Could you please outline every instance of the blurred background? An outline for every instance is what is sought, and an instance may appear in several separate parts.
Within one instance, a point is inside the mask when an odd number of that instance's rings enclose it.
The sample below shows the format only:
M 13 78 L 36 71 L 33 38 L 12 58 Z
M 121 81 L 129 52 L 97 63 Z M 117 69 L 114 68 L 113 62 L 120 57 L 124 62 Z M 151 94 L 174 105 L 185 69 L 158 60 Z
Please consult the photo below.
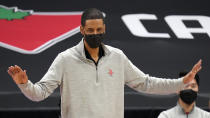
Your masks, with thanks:
M 23 95 L 7 73 L 7 68 L 12 65 L 18 65 L 25 69 L 31 81 L 34 83 L 40 80 L 44 75 L 53 61 L 57 54 L 75 45 L 81 40 L 82 36 L 79 32 L 79 29 L 81 12 L 87 8 L 95 7 L 104 12 L 106 16 L 106 37 L 104 43 L 121 49 L 136 66 L 145 73 L 158 77 L 169 78 L 178 78 L 178 73 L 184 70 L 189 71 L 199 59 L 203 60 L 203 67 L 200 73 L 200 90 L 196 105 L 208 111 L 208 104 L 210 93 L 210 25 L 210 9 L 208 0 L 192 0 L 188 1 L 176 0 L 163 0 L 159 1 L 155 0 L 43 0 L 29 0 L 25 1 L 17 0 L 0 0 L 0 7 L 0 73 L 1 77 L 0 88 L 0 118 L 28 117 L 45 118 L 45 117 L 58 118 L 60 109 L 59 106 L 60 97 L 59 88 L 50 96 L 45 100 L 41 102 L 32 102 Z M 171 95 L 154 95 L 139 93 L 125 86 L 125 118 L 155 118 L 161 111 L 172 107 L 177 104 L 177 97 L 175 94 Z

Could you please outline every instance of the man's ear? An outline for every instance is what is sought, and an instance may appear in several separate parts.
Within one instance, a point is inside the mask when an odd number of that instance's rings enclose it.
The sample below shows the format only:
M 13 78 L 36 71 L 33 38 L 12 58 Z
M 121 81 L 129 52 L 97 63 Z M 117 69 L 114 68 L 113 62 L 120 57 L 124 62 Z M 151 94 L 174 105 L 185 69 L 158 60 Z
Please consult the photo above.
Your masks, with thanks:
M 81 24 L 80 29 L 80 31 L 83 36 L 84 34 L 84 28 Z

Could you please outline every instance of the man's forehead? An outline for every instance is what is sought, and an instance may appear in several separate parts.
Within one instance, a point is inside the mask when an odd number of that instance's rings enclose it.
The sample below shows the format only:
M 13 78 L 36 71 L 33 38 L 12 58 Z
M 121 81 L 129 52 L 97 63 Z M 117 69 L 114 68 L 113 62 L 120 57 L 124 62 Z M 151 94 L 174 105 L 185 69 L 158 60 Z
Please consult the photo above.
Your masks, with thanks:
M 188 83 L 190 84 L 197 84 L 196 80 L 194 78 L 193 80 Z
M 186 85 L 184 86 L 187 87 L 193 85 L 197 85 L 197 83 L 195 79 L 194 79 L 191 81 Z
M 87 19 L 85 22 L 85 26 L 99 25 L 103 26 L 104 25 L 103 20 L 104 19 Z

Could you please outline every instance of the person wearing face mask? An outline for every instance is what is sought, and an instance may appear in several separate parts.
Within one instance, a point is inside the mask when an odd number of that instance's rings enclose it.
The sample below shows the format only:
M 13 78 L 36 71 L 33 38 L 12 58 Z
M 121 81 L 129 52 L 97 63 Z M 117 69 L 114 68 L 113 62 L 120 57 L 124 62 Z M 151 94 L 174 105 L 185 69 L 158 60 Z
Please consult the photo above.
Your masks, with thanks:
M 209 112 L 210 110 L 210 96 L 209 99 L 208 104 Z
M 156 94 L 165 94 L 174 93 L 182 88 L 194 78 L 195 74 L 201 70 L 201 60 L 195 64 L 191 71 L 183 77 L 176 79 L 168 79 L 153 77 L 144 73 L 131 63 L 131 62 L 121 50 L 104 44 L 103 43 L 105 32 L 105 23 L 103 14 L 99 9 L 91 8 L 84 11 L 81 18 L 81 22 L 80 31 L 83 36 L 82 40 L 75 46 L 68 49 L 57 56 L 47 72 L 40 81 L 34 84 L 29 80 L 25 70 L 23 70 L 17 65 L 9 67 L 8 72 L 25 96 L 34 101 L 40 101 L 45 99 L 60 85 L 61 97 L 61 117 L 64 118 L 124 118 L 124 86 L 125 84 L 137 91 Z
M 201 109 L 200 108 L 196 106 L 196 100 L 199 89 L 199 76 L 200 75 L 196 74 L 194 79 L 189 83 L 185 86 L 183 90 L 179 91 L 179 95 L 178 102 L 176 106 L 168 110 L 161 112 L 158 118 L 210 118 L 210 113 Z M 181 77 L 186 75 L 188 73 L 186 72 L 180 72 L 179 75 Z
M 208 108 L 210 112 L 210 97 L 209 95 L 208 107 Z

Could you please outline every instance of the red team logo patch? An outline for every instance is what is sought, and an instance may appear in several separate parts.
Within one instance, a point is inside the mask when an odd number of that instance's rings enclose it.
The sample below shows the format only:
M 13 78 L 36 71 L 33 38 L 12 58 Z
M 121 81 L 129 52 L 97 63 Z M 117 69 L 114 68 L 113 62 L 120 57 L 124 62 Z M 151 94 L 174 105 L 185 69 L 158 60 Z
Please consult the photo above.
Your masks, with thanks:
M 36 54 L 41 52 L 53 45 L 79 32 L 79 28 L 81 19 L 82 12 L 34 12 L 31 10 L 20 10 L 15 7 L 10 8 L 0 5 L 0 36 L 1 34 L 0 42 L 0 46 L 11 50 L 26 54 Z
M 109 72 L 108 72 L 111 77 L 113 74 L 113 73 L 112 69 L 109 69 Z

